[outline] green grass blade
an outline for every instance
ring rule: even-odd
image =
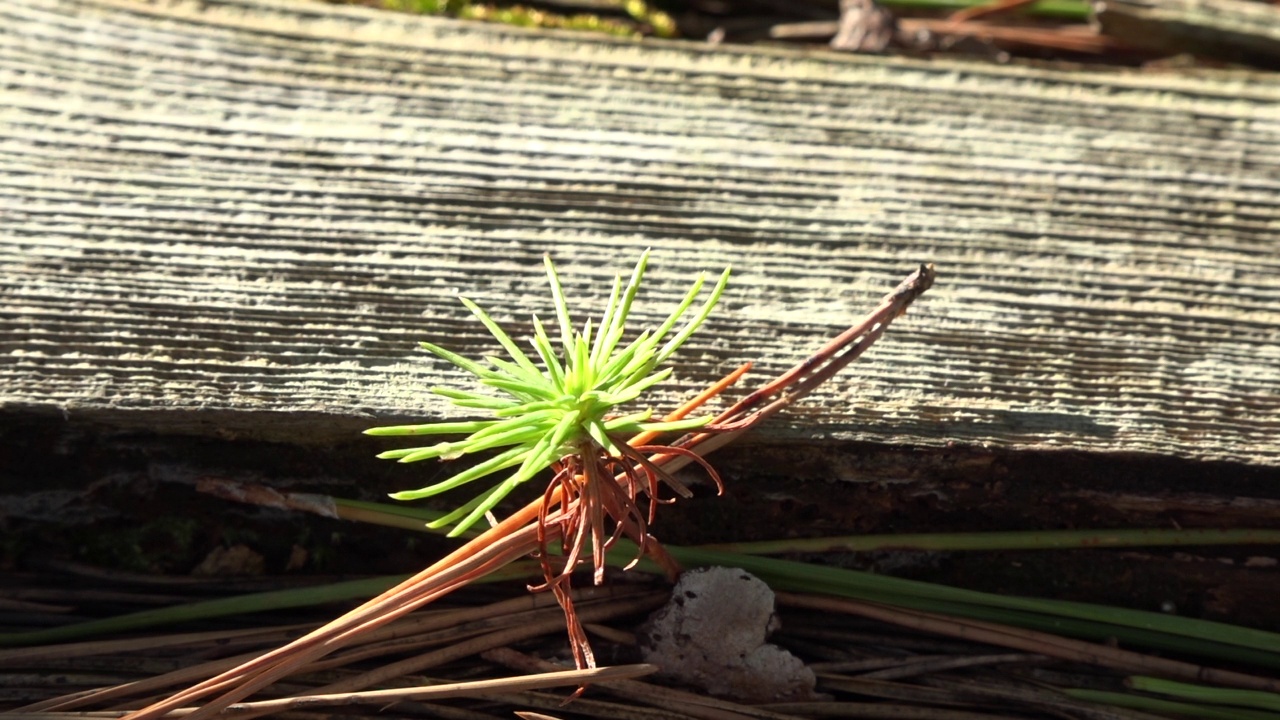
[[[564,385],[564,370],[550,343],[550,340],[539,318],[535,315],[533,319],[534,333],[533,344],[536,351],[546,367],[550,382],[553,386],[563,389]]]
[[[700,428],[710,423],[714,418],[709,415],[707,416],[670,421],[641,422],[636,425],[638,431],[671,432],[680,432]]]
[[[401,462],[408,463],[458,454],[462,454],[461,449],[466,448],[468,443],[462,442],[456,443],[439,443],[435,445],[386,451],[377,455],[378,459],[396,459]]]
[[[619,311],[619,304],[621,300],[622,287],[620,274],[615,279],[605,311],[601,318],[597,335],[591,349],[591,361],[594,366],[600,358],[607,357],[606,346],[613,326],[615,314]]]
[[[584,335],[578,335],[574,340],[573,353],[569,357],[568,368],[566,372],[566,384],[564,390],[573,395],[581,395],[591,389],[594,383],[594,371],[589,362],[589,349]]]
[[[611,454],[616,456],[620,453],[613,441],[609,436],[604,423],[596,420],[590,420],[585,423],[585,429],[588,435],[601,447]]]
[[[518,424],[505,432],[488,435],[481,438],[469,438],[463,454],[470,454],[510,445],[527,445],[546,430],[538,424],[532,425],[522,425]],[[453,459],[446,456],[447,459]]]
[[[486,360],[490,363],[509,379],[534,387],[549,386],[547,378],[541,371],[529,369],[496,356],[486,356]]]
[[[1190,718],[1202,718],[1206,720],[1280,720],[1280,714],[1256,710],[1249,710],[1241,708],[1227,708],[1166,700],[1124,693],[1087,689],[1065,689],[1060,692],[1073,699],[1154,713],[1170,714]]]
[[[864,552],[875,551],[938,551],[947,552],[970,551],[1189,546],[1207,545],[1280,544],[1280,529],[1119,529],[1113,530],[1026,531],[971,533],[936,533],[846,536],[708,545],[702,549],[754,555],[771,555],[785,553]]]
[[[704,324],[710,314],[718,303],[728,283],[731,272],[731,268],[725,268],[717,284],[709,297],[697,314],[677,335],[667,342],[657,354],[657,362],[663,362],[682,346],[695,331]]]
[[[523,481],[514,476],[505,480],[501,483],[462,507],[457,509],[441,520],[438,526],[443,526],[453,518],[465,512],[466,516],[460,521],[447,533],[448,537],[457,537],[463,535],[477,522],[484,517],[503,499]]]
[[[606,365],[597,372],[601,385],[610,386],[624,386],[626,378],[622,371],[634,364],[636,356],[643,356],[647,353],[651,353],[656,344],[648,331],[644,331],[633,341],[622,350],[614,354]],[[646,362],[645,358],[641,357],[640,363]]]
[[[1038,17],[1051,17],[1067,20],[1088,21],[1092,14],[1088,3],[1077,0],[1039,0],[1017,11],[1021,14]],[[989,0],[883,0],[883,5],[893,8],[935,10],[933,11],[955,11],[985,5]]]
[[[568,311],[566,299],[559,278],[549,254],[545,254],[543,259],[552,293],[554,305],[560,330],[562,346],[566,362],[573,352],[573,329],[571,317]]]
[[[1182,700],[1221,705],[1228,705],[1280,712],[1280,695],[1273,693],[1262,691],[1220,688],[1143,676],[1135,676],[1128,679],[1129,686],[1134,690],[1175,697]]]
[[[309,606],[376,595],[402,581],[403,576],[364,579],[320,586],[242,595],[137,612],[124,615],[33,631],[0,634],[0,647],[26,646],[64,642],[98,635],[128,632],[197,620],[240,615],[248,613]]]
[[[700,273],[691,287],[676,308],[659,327],[653,334],[653,341],[655,347],[674,327],[698,296],[705,282],[706,274]]]
[[[652,409],[644,410],[604,420],[603,425],[604,429],[611,432],[618,431],[624,431],[624,428],[635,427],[651,418],[653,413]]]
[[[602,323],[600,336],[604,339],[600,353],[593,353],[591,360],[593,364],[598,366],[612,355],[625,330],[625,323],[629,316],[631,308],[644,276],[651,250],[646,249],[642,254],[628,282],[626,290],[621,303],[616,312],[608,320],[608,324]]]
[[[514,361],[533,375],[542,376],[536,366],[509,336],[486,312],[473,302],[464,297],[459,297],[460,301],[482,322],[492,335],[503,347]]]
[[[666,546],[667,550],[679,561],[689,567],[716,565],[745,568],[775,588],[836,595],[1003,623],[1098,641],[1115,638],[1126,644],[1236,662],[1280,670],[1280,634],[1209,621],[1081,603],[1005,596],[818,565],[698,548]],[[1173,536],[1160,532],[1146,538],[1145,544],[1207,544],[1252,542],[1260,537],[1245,534],[1270,531],[1175,531]],[[1017,534],[995,533],[995,544],[974,541],[981,534],[959,534],[967,547],[992,546],[1007,549],[1016,548]],[[635,547],[622,540],[610,558],[620,566],[630,562]],[[1027,533],[1028,547],[1045,546],[1036,536],[1044,533]],[[892,536],[880,536],[875,547],[892,547]],[[1133,540],[1150,531],[1104,531],[1109,534],[1135,533]]]
[[[475,521],[455,526],[458,521],[470,514],[490,497],[499,491],[499,487],[494,487],[479,494],[471,500],[436,519],[426,523],[426,527],[433,530],[446,528],[454,526],[447,534],[452,537],[460,536],[466,533]]]
[[[492,377],[496,375],[494,371],[480,364],[432,343],[424,341],[419,343],[419,346],[452,364],[480,378]]]
[[[996,623],[1102,643],[1119,642],[1123,647],[1172,652],[1202,660],[1214,660],[1280,670],[1280,653],[1127,626],[1041,613],[1033,613],[973,604],[919,598],[889,593],[869,594],[858,598],[912,609]]]
[[[608,386],[614,388],[623,388],[650,374],[656,365],[656,352],[655,348],[659,337],[655,335],[645,339],[643,343],[638,344],[628,363],[614,372],[612,377],[617,379]]]
[[[634,401],[647,390],[651,387],[668,379],[675,371],[671,368],[665,368],[625,387],[617,392],[606,391],[601,397],[603,401],[611,405],[619,406]]]
[[[494,424],[495,421],[486,420],[482,421],[444,422],[415,425],[394,426],[378,427],[365,430],[364,434],[372,436],[414,436],[444,434],[467,434],[472,433]]]
[[[540,400],[553,400],[561,395],[560,389],[547,386],[533,386],[525,382],[504,378],[493,377],[480,380],[481,383],[504,391],[524,402]]]
[[[170,626],[181,623],[284,609],[316,606],[328,603],[367,599],[377,595],[405,580],[409,576],[383,576],[287,590],[262,592],[172,606],[38,630],[8,633],[0,633],[0,647],[24,647],[77,641],[109,634],[117,634]],[[487,575],[475,582],[490,582],[530,576],[529,568],[519,565]]]
[[[568,395],[562,395],[554,400],[539,400],[517,405],[495,412],[495,417],[507,419],[526,417],[531,413],[552,410],[557,410],[561,411],[572,405],[573,397]]]
[[[560,448],[568,439],[578,422],[577,412],[567,412],[554,430],[544,434],[541,440],[529,452],[524,461],[516,472],[481,498],[480,502],[470,508],[468,514],[448,533],[450,537],[455,537],[463,533],[493,508],[515,488],[533,477],[559,458]]]
[[[522,463],[529,448],[524,445],[511,449],[455,475],[445,481],[416,490],[399,492],[390,494],[393,499],[404,501],[424,498],[436,495],[498,471]]]
[[[687,565],[719,565],[742,568],[759,576],[778,588],[857,597],[866,592],[886,593],[918,598],[1058,616],[1164,633],[1273,652],[1280,647],[1280,634],[1209,621],[1092,604],[1001,595],[837,568],[784,560],[689,548],[668,548],[673,557]]]
[[[431,387],[430,392],[436,395],[450,400],[453,405],[460,407],[494,410],[500,410],[514,406],[516,402],[510,399],[497,397],[466,391],[462,391],[444,387]]]

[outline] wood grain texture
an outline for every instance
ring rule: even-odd
[[[680,355],[675,384],[655,401],[660,408],[739,362],[756,358],[761,376],[785,368],[847,325],[922,261],[937,263],[940,283],[859,364],[769,430],[784,438],[837,438],[912,445],[979,444],[1016,449],[1060,448],[1280,464],[1280,86],[1272,76],[1085,73],[595,39],[279,0],[213,0],[192,4],[122,0],[21,0],[0,4],[0,393],[10,422],[47,412],[123,427],[323,442],[387,420],[459,415],[426,389],[459,376],[414,347],[427,338],[474,357],[496,347],[453,297],[465,291],[518,335],[527,332],[530,313],[550,314],[540,256],[554,252],[571,296],[598,312],[613,273],[627,270],[642,247],[655,248],[651,282],[635,318],[650,324],[668,312],[696,270],[736,269],[723,308]]]

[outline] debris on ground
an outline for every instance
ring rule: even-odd
[[[675,587],[668,604],[654,613],[639,633],[644,661],[661,667],[661,675],[720,697],[729,697],[746,703],[804,699],[812,697],[816,683],[815,673],[789,651],[766,642],[767,636],[779,628],[773,591],[761,580],[740,569],[716,567],[685,572]]]

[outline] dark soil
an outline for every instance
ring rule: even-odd
[[[115,433],[52,421],[5,426],[0,434],[0,538],[0,572],[19,579],[73,562],[117,571],[184,576],[199,573],[255,575],[277,579],[411,573],[447,551],[457,542],[432,535],[231,503],[195,492],[196,480],[211,477],[351,499],[386,501],[386,492],[425,484],[446,469],[427,463],[406,467],[373,459],[378,443],[363,437],[344,445],[303,447],[255,442]],[[723,498],[691,471],[696,497],[662,508],[652,532],[666,543],[691,544],[841,535],[1055,529],[1275,527],[1280,510],[1280,470],[1215,463],[1070,454],[1014,454],[963,449],[919,450],[862,445],[770,445],[746,440],[712,456],[728,487]],[[1096,602],[1166,611],[1276,630],[1280,628],[1273,598],[1280,596],[1280,574],[1273,547],[937,553],[905,550],[825,556],[820,561],[994,592]],[[97,605],[94,614],[111,614],[111,606]]]

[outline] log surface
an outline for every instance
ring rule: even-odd
[[[666,315],[696,272],[734,265],[735,281],[710,325],[679,354],[676,382],[653,399],[659,410],[743,360],[757,360],[758,378],[786,368],[858,317],[920,262],[936,263],[940,282],[861,360],[803,406],[768,427],[774,437],[1152,454],[1280,466],[1280,83],[1265,76],[1070,72],[589,38],[282,0],[209,0],[195,4],[122,0],[10,0],[0,8],[0,396],[9,421],[51,412],[119,427],[310,442],[333,440],[375,423],[462,415],[426,390],[462,376],[414,348],[424,338],[476,357],[497,347],[454,297],[464,291],[518,336],[528,332],[530,315],[552,316],[540,257],[553,251],[572,302],[598,313],[614,273],[627,271],[643,247],[655,249],[649,288],[639,299],[635,320],[649,326]]]

